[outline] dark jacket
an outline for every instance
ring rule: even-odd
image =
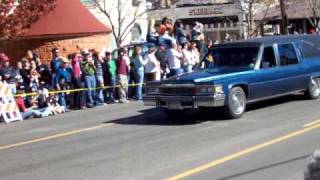
[[[15,81],[15,79],[17,74],[15,69],[11,67],[4,68],[4,67],[0,70],[0,74],[2,78],[2,80],[4,80],[8,83],[14,83]],[[8,76],[8,78],[7,78],[4,76]]]

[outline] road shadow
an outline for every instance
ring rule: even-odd
[[[210,108],[200,109],[196,111],[187,111],[182,114],[171,116],[167,114],[164,110],[156,108],[139,111],[140,115],[133,116],[125,118],[118,119],[111,121],[112,123],[124,125],[147,125],[170,126],[180,126],[197,124],[202,123],[209,121],[231,121],[225,114],[224,108]],[[302,101],[306,100],[304,96],[298,95],[290,95],[282,97],[256,103],[248,105],[247,112],[253,111],[266,108],[273,106],[284,104],[294,101]],[[109,121],[104,123],[110,123]],[[246,115],[244,113],[244,118]]]
[[[294,95],[289,95],[272,99],[262,101],[254,103],[248,105],[246,113],[247,112],[254,111],[260,109],[268,108],[273,106],[285,104],[296,101],[308,101],[305,96],[304,96],[301,94],[292,94]]]
[[[144,111],[138,111],[142,114],[139,115],[118,119],[112,121],[104,122],[107,123],[112,123],[124,125],[147,125],[170,126],[177,126],[192,125],[206,122],[207,121],[220,121],[227,120],[223,114],[223,109],[219,108],[210,110],[209,112],[208,110],[190,111],[186,112],[183,114],[172,116],[168,115],[164,110],[156,108],[151,108],[153,109],[142,110]]]
[[[225,177],[217,179],[218,180],[228,180],[242,176],[246,175],[260,171],[272,168],[286,164],[290,163],[304,159],[308,158],[311,155],[309,154],[307,155],[300,156],[289,160],[288,160],[275,163],[265,166],[254,169],[247,171],[239,173]]]

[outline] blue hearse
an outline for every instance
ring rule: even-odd
[[[253,39],[222,44],[214,47],[210,50],[203,62],[207,67],[195,72],[174,77],[158,82],[151,82],[147,84],[144,100],[145,105],[163,108],[169,113],[182,112],[185,110],[196,109],[204,107],[224,107],[229,118],[240,118],[246,110],[246,104],[299,92],[303,92],[309,99],[317,99],[320,95],[320,35],[293,35],[291,36],[277,36]]]

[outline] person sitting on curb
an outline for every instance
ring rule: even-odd
[[[17,93],[18,93],[15,99],[16,102],[19,109],[21,113],[22,119],[25,119],[23,120],[33,117],[39,118],[42,117],[46,117],[50,115],[51,113],[50,109],[48,108],[46,108],[38,109],[38,106],[34,102],[33,105],[31,107],[27,108],[26,108],[24,100],[25,94],[25,87],[21,85],[17,89]]]

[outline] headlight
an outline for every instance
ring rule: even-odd
[[[201,95],[209,95],[218,94],[222,94],[224,93],[223,88],[223,86],[221,85],[200,85],[196,87],[196,94]]]
[[[224,93],[223,88],[223,86],[221,85],[215,85],[214,88],[216,94],[223,94]]]
[[[210,85],[197,85],[196,88],[196,94],[201,95],[215,94],[214,93],[214,86]]]

